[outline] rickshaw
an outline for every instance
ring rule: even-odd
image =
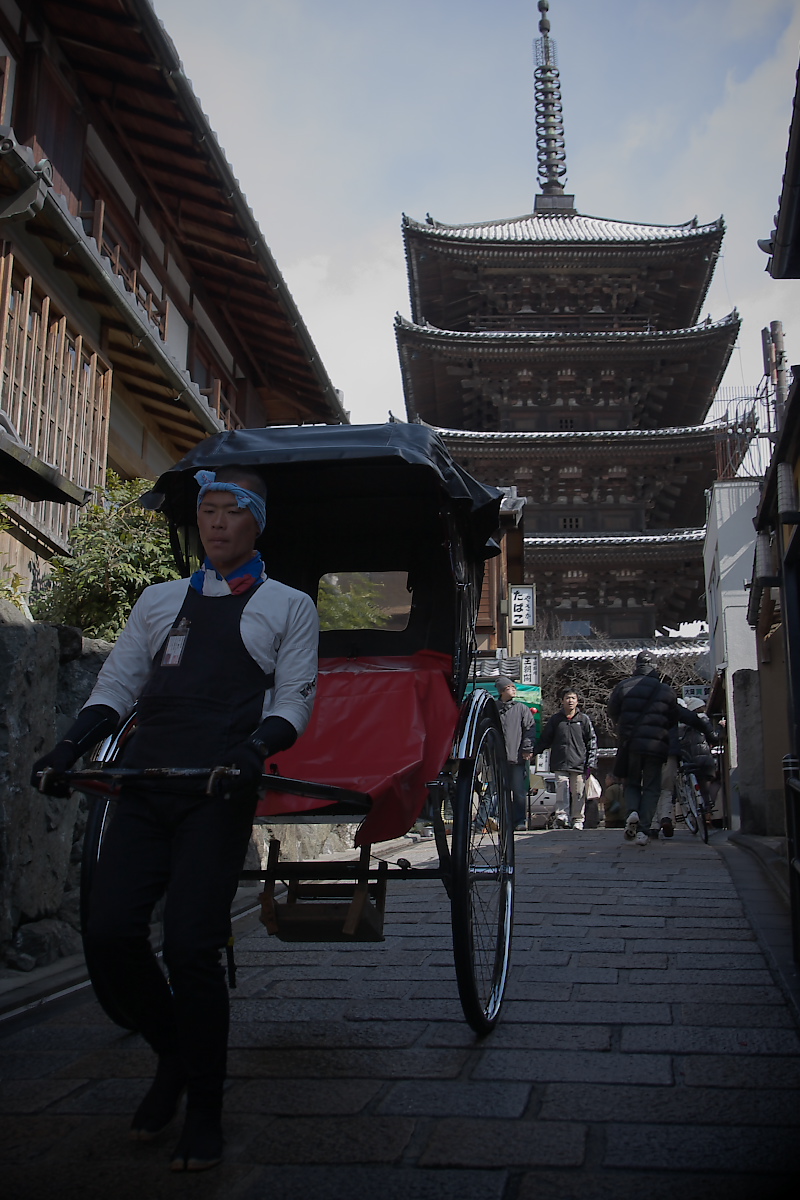
[[[267,487],[269,518],[258,545],[271,576],[328,604],[319,643],[318,694],[310,726],[294,746],[265,763],[256,821],[270,827],[267,862],[242,872],[242,880],[262,880],[261,919],[270,934],[286,941],[382,941],[386,884],[440,878],[450,901],[455,971],[463,1015],[478,1035],[488,1034],[498,1019],[509,967],[514,883],[513,823],[505,747],[495,699],[479,687],[466,696],[475,650],[475,628],[485,560],[499,552],[493,536],[499,524],[500,491],[477,482],[453,461],[439,435],[425,425],[390,422],[384,425],[279,427],[223,432],[202,442],[160,478],[141,503],[166,514],[175,562],[187,577],[203,558],[196,523],[197,471],[237,464],[259,471]],[[92,797],[84,841],[81,902],[84,916],[116,791],[132,772],[124,768],[124,744],[135,723],[135,711],[99,749],[87,770],[72,773],[72,785]],[[280,857],[279,827],[306,823],[357,824],[356,858],[290,862]],[[372,845],[402,838],[425,816],[432,827],[438,867],[373,859]],[[87,964],[98,998],[112,1019],[125,1026],[124,998],[113,995],[91,962]],[[213,787],[220,772],[205,772],[198,786]],[[167,774],[190,776],[178,763]],[[165,771],[136,771],[137,779]]]

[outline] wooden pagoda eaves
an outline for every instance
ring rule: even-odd
[[[450,445],[458,449],[459,460],[468,453],[488,454],[504,458],[528,457],[531,452],[544,452],[554,457],[563,457],[571,459],[611,454],[659,455],[665,452],[685,452],[704,451],[731,428],[725,421],[707,424],[649,429],[636,429],[566,432],[515,431],[499,432],[494,431],[478,432],[438,427],[436,431]]]
[[[586,413],[590,423],[605,409],[614,413],[613,424],[649,428],[695,423],[703,419],[719,385],[737,337],[740,321],[736,311],[722,319],[686,329],[644,332],[601,331],[592,333],[462,332],[417,325],[398,315],[395,324],[409,419],[420,417],[433,425],[453,428],[496,429],[507,419],[509,428],[526,428],[526,418],[541,424],[541,417],[561,409]],[[479,422],[467,403],[470,389],[481,391],[486,410]]]
[[[704,615],[703,579],[703,549],[705,530],[701,528],[622,536],[524,537],[526,574],[537,581],[537,599],[547,609],[562,607],[564,616],[583,617],[592,623],[595,617],[622,619],[646,607],[653,611],[656,628],[677,627],[682,623],[702,619]]]
[[[403,216],[403,230],[413,321],[454,329],[479,327],[493,316],[482,295],[489,287],[500,290],[516,277],[525,276],[525,288],[515,292],[517,302],[495,318],[507,328],[559,327],[582,322],[599,328],[617,319],[639,328],[649,323],[663,329],[691,326],[698,320],[711,280],[725,230],[723,218],[704,226],[692,221],[676,226],[651,226],[579,215],[542,216],[533,214],[507,220],[468,225],[447,225],[433,221],[422,223]],[[541,324],[556,305],[559,309],[550,326]]]
[[[693,525],[704,508],[704,493],[721,459],[735,471],[741,463],[754,433],[754,422],[743,421],[732,425],[726,422],[672,429],[560,433],[478,433],[445,429],[437,430],[455,459],[478,479],[501,486],[514,486],[530,501],[529,517],[535,528],[536,514],[548,511],[555,517],[565,514],[564,505],[579,505],[568,512],[607,512],[615,505],[630,514],[640,514],[628,528],[665,529]]]
[[[655,533],[614,535],[525,536],[526,551],[535,552],[537,562],[566,562],[574,550],[580,547],[583,559],[597,562],[612,561],[615,555],[626,558],[633,556],[662,560],[665,552],[675,559],[704,542],[705,527],[700,528],[672,530]]]
[[[35,7],[57,41],[89,118],[102,138],[105,129],[128,154],[130,174],[147,194],[180,248],[193,276],[223,327],[227,326],[258,383],[271,423],[341,423],[348,419],[284,281],[169,38],[148,0],[71,0],[68,4],[46,0]]]

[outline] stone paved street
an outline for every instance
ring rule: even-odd
[[[479,1043],[464,1022],[455,990],[447,904],[440,883],[416,882],[390,887],[386,942],[375,945],[283,945],[252,924],[239,942],[239,988],[233,995],[229,1091],[226,1102],[227,1157],[222,1167],[203,1176],[171,1176],[165,1165],[177,1129],[147,1148],[127,1141],[127,1126],[152,1064],[144,1043],[109,1024],[87,991],[1,1026],[3,1195],[11,1200],[55,1196],[69,1200],[154,1200],[176,1196],[238,1200],[687,1200],[786,1200],[800,1195],[800,1046],[791,1005],[776,982],[770,938],[785,941],[785,919],[755,864],[717,833],[708,848],[685,831],[644,849],[624,844],[618,830],[524,834],[517,839],[518,883],[513,965],[503,1019],[490,1037]],[[430,844],[420,843],[402,853],[420,864],[430,853]]]

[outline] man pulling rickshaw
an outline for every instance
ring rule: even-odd
[[[85,942],[87,958],[125,1002],[128,1015],[159,1057],[155,1079],[132,1119],[131,1138],[153,1141],[171,1122],[186,1090],[186,1123],[171,1160],[172,1170],[202,1170],[216,1165],[222,1157],[221,1111],[228,1036],[228,996],[220,955],[230,933],[230,907],[248,846],[264,759],[291,746],[307,725],[313,705],[317,664],[318,620],[311,598],[268,577],[255,544],[265,525],[266,489],[257,473],[233,465],[218,472],[198,471],[197,523],[206,558],[191,578],[154,585],[144,591],[100,674],[89,700],[64,740],[34,765],[34,777],[49,769],[41,790],[63,787],[60,777],[87,749],[112,732],[137,704],[137,726],[125,750],[125,767],[230,767],[238,771],[209,795],[184,778],[123,786],[94,883]],[[148,936],[153,907],[165,893],[163,953],[170,982],[156,961]]]
[[[500,718],[494,698],[474,685],[475,631],[485,560],[495,554],[501,492],[478,483],[454,462],[436,432],[422,425],[377,425],[238,430],[208,438],[162,476],[142,502],[166,514],[175,560],[185,578],[145,589],[68,738],[35,765],[33,779],[45,791],[73,786],[95,796],[84,837],[81,896],[86,964],[100,1004],[118,1025],[141,1031],[159,1057],[155,1079],[132,1119],[131,1137],[151,1141],[171,1123],[186,1088],[186,1124],[170,1161],[174,1171],[214,1167],[222,1155],[221,1111],[227,1040],[227,999],[219,951],[229,941],[231,901],[238,879],[263,879],[262,920],[270,934],[286,940],[382,940],[386,880],[441,879],[450,901],[456,983],[464,1014],[479,1037],[490,1032],[499,1017],[510,961],[514,872],[511,796]],[[384,624],[350,619],[319,632],[314,597],[349,574],[363,580],[393,579],[393,605],[404,594],[406,614]],[[357,859],[288,862],[281,854],[276,827],[306,822],[356,825]],[[439,865],[390,864],[370,847],[406,834],[424,812],[433,823]],[[258,869],[241,870],[253,821],[270,827],[269,853]],[[156,901],[164,894],[164,975],[148,943],[149,920]],[[81,755],[103,738],[86,770],[70,770]],[[491,801],[497,820],[477,819]],[[264,526],[267,493],[271,520]]]

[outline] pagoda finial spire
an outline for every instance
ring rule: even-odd
[[[557,65],[556,44],[550,37],[549,0],[538,0],[540,37],[534,41],[535,75],[535,108],[538,179],[543,197],[564,197],[564,181],[566,177],[566,160],[559,71]],[[563,207],[556,202],[551,207]],[[543,206],[537,203],[537,210]]]

